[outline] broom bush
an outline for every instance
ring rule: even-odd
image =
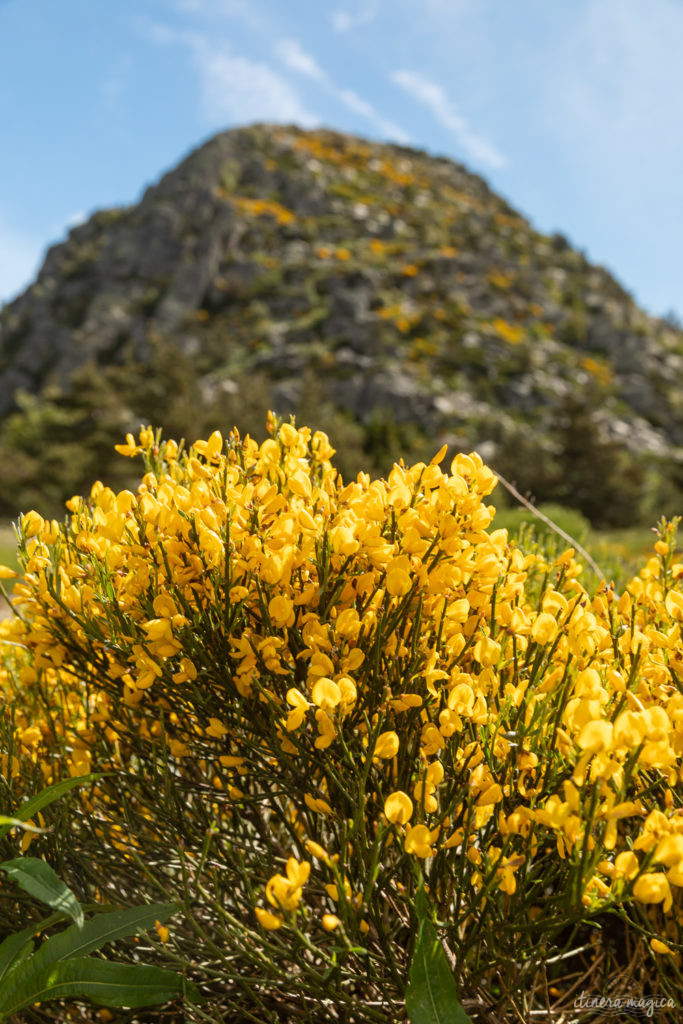
[[[31,841],[82,899],[118,905],[171,900],[181,908],[170,928],[116,954],[169,967],[198,984],[204,1003],[124,1019],[229,1022],[405,1022],[408,971],[417,936],[416,894],[445,953],[461,1003],[474,1021],[553,1020],[584,991],[599,995],[617,982],[659,1001],[657,1018],[674,1020],[683,985],[680,956],[683,949],[683,691],[683,566],[675,556],[675,523],[660,522],[653,556],[621,593],[605,582],[589,594],[571,548],[552,558],[511,545],[486,501],[497,480],[477,454],[458,454],[445,472],[443,448],[429,464],[395,465],[387,479],[343,482],[330,462],[334,453],[326,435],[269,417],[267,441],[216,433],[187,450],[146,427],[117,450],[146,464],[136,493],[95,484],[88,498],[74,497],[62,524],[29,511],[19,522],[21,572],[13,587],[15,617],[3,624],[4,804],[14,806],[41,785],[94,772],[108,773],[72,799],[70,814]],[[0,939],[25,922],[26,906],[1,889]],[[8,857],[20,837],[2,839]]]

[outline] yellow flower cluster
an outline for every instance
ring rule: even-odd
[[[30,511],[21,521],[24,574],[13,589],[17,618],[3,626],[6,648],[4,686],[18,694],[17,751],[42,763],[46,778],[57,777],[63,756],[72,775],[125,758],[122,742],[164,743],[181,770],[194,758],[225,797],[219,819],[242,801],[270,794],[286,819],[290,852],[285,869],[264,877],[266,907],[256,907],[257,921],[273,932],[299,918],[328,931],[380,928],[375,887],[389,885],[380,865],[409,863],[428,874],[434,897],[456,925],[464,896],[453,894],[452,877],[466,878],[473,905],[515,897],[551,850],[566,887],[567,904],[588,912],[614,903],[658,907],[664,916],[650,920],[673,954],[680,939],[683,880],[683,714],[682,565],[674,560],[673,526],[662,526],[654,556],[620,596],[606,585],[591,597],[579,582],[580,568],[569,549],[552,564],[510,545],[505,530],[490,530],[494,509],[484,501],[497,481],[478,455],[457,454],[445,473],[443,448],[429,464],[395,465],[387,479],[343,482],[331,465],[332,448],[325,434],[270,420],[271,436],[262,443],[217,432],[185,451],[147,429],[118,448],[126,456],[144,455],[149,466],[136,493],[94,485],[89,500],[72,498],[68,523],[59,526]],[[46,701],[61,712],[50,719],[39,714]],[[409,871],[394,893],[411,885]]]
[[[519,325],[512,324],[501,318],[497,318],[491,325],[493,330],[508,343],[515,345],[519,344],[523,339],[525,335],[525,331],[523,327]]]
[[[274,200],[258,199],[233,194],[221,189],[217,189],[219,194],[242,212],[254,217],[269,216],[273,217],[278,224],[289,224],[295,221],[295,213]]]
[[[305,861],[299,863],[294,857],[290,857],[287,862],[285,875],[276,874],[268,882],[266,888],[266,896],[268,900],[280,913],[273,913],[261,907],[256,907],[255,912],[259,923],[268,930],[275,930],[281,927],[284,922],[283,913],[290,913],[297,910],[301,899],[303,886],[306,882],[310,873],[310,863]]]

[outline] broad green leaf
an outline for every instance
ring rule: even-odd
[[[431,919],[428,899],[421,882],[416,895],[415,909],[419,922],[418,938],[410,966],[406,1005],[410,1024],[473,1024],[460,1004],[456,984],[444,950]]]
[[[0,868],[28,894],[57,910],[67,914],[79,927],[83,925],[84,919],[83,911],[75,896],[49,865],[38,858],[21,857],[16,859],[0,863]]]
[[[73,957],[82,957],[91,952],[98,950],[106,944],[121,938],[137,934],[153,926],[157,920],[162,923],[178,910],[177,904],[152,904],[111,912],[98,914],[87,921],[82,928],[72,926],[48,939],[35,954],[34,961],[37,966],[46,967],[58,961]]]
[[[33,948],[33,943],[29,941],[39,932],[46,929],[58,921],[63,920],[63,915],[59,913],[54,913],[47,918],[33,924],[22,931],[9,936],[0,944],[0,982],[19,960],[22,953],[25,959],[25,949],[30,945],[29,953]]]
[[[36,813],[74,788],[110,774],[99,772],[64,780],[45,788],[17,809],[15,817],[23,821],[30,819]],[[8,824],[0,824],[0,838],[7,834],[12,826]]]
[[[33,951],[34,945],[33,941],[24,934],[24,931],[10,936],[4,940],[0,946],[0,984],[11,969],[17,964],[26,959],[29,954]]]
[[[71,997],[86,998],[100,1006],[136,1008],[164,1003],[185,992],[190,998],[199,997],[196,989],[171,971],[151,966],[114,963],[96,958],[83,957],[62,961],[34,971],[30,962],[26,971],[17,972],[20,976],[11,975],[0,993],[0,1015],[8,1016],[37,1002]]]

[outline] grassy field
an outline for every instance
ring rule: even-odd
[[[3,523],[0,527],[0,564],[6,565],[17,570],[18,564],[16,553],[16,539],[13,528],[11,523]]]
[[[653,527],[641,526],[615,530],[597,530],[592,528],[587,520],[577,511],[554,505],[541,505],[538,510],[570,537],[580,557],[580,547],[586,550],[605,578],[614,581],[618,590],[641,569],[653,552],[653,545],[656,539]],[[537,544],[550,552],[557,550],[557,554],[568,546],[568,542],[532,513],[521,507],[512,508],[502,507],[497,510],[493,526],[507,529],[511,537],[516,538],[523,548]],[[595,574],[588,569],[586,577],[581,581],[590,589]]]
[[[0,527],[0,563],[14,569],[19,569],[18,560],[16,554],[16,538],[11,523],[3,523]],[[6,615],[8,607],[2,594],[0,592],[0,617]],[[12,581],[5,581],[5,589],[10,591]]]

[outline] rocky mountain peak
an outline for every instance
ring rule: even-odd
[[[267,407],[306,417],[331,432],[345,476],[363,466],[384,470],[397,455],[427,456],[446,440],[456,449],[479,448],[494,465],[536,496],[574,503],[596,521],[624,521],[679,502],[683,436],[683,335],[672,325],[645,315],[606,269],[593,265],[561,235],[543,236],[474,174],[453,161],[333,132],[256,124],[219,134],[194,150],[130,207],[99,211],[48,252],[34,285],[0,311],[0,443],[14,464],[0,499],[6,511],[41,503],[51,509],[95,477],[117,476],[109,452],[121,433],[150,421],[190,438],[216,426],[261,431]],[[600,486],[591,478],[603,464]]]

